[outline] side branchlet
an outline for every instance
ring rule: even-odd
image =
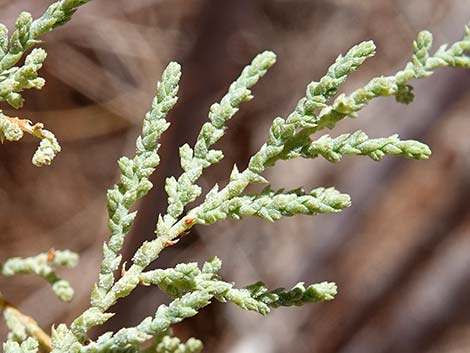
[[[15,24],[15,29],[9,39],[8,34],[8,28],[0,23],[0,101],[4,101],[16,109],[21,108],[24,103],[22,92],[28,89],[42,89],[45,84],[45,80],[37,75],[42,66],[47,55],[44,49],[33,49],[25,58],[24,65],[16,66],[30,48],[40,43],[39,36],[69,21],[78,7],[91,0],[61,0],[50,5],[43,15],[34,20],[29,12],[22,12],[18,17]],[[36,166],[50,165],[53,159],[61,150],[59,143],[51,131],[44,130],[42,123],[33,124],[28,120],[8,117],[2,114],[0,109],[0,141],[18,141],[23,135],[24,131],[42,140],[32,159],[32,163]]]
[[[67,250],[61,251],[52,249],[47,252],[35,256],[23,258],[17,257],[8,259],[8,260],[0,265],[0,275],[6,276],[8,277],[20,274],[34,274],[41,277],[50,283],[54,292],[60,300],[67,302],[71,300],[73,296],[73,289],[67,281],[60,278],[56,273],[56,267],[62,267],[71,268],[76,266],[78,262],[78,254],[72,252]]]

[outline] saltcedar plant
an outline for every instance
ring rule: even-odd
[[[464,39],[430,53],[433,35],[426,31],[420,32],[413,46],[412,60],[394,75],[376,77],[350,94],[341,94],[336,97],[338,88],[368,58],[376,54],[373,41],[362,42],[337,58],[322,78],[309,84],[305,95],[288,116],[274,118],[267,140],[251,158],[246,169],[240,171],[235,165],[225,186],[214,185],[199,205],[187,208],[204,193],[197,182],[204,170],[223,159],[223,152],[212,147],[225,134],[227,122],[236,114],[241,104],[253,98],[250,90],[267,72],[277,59],[270,50],[257,55],[230,86],[226,96],[210,107],[209,120],[203,125],[194,145],[185,144],[180,148],[181,176],[167,178],[165,189],[168,196],[167,212],[157,218],[154,239],[144,242],[135,253],[128,269],[123,264],[122,247],[137,214],[133,209],[137,200],[145,196],[153,186],[149,179],[159,163],[158,149],[161,136],[169,126],[166,116],[176,103],[181,70],[180,65],[172,61],[164,70],[150,109],[143,119],[142,134],[137,138],[135,156],[119,158],[120,182],[107,192],[110,238],[103,246],[103,259],[98,280],[91,293],[90,306],[69,325],[61,324],[52,329],[51,336],[40,328],[35,321],[21,312],[0,295],[0,307],[10,332],[3,348],[6,353],[31,353],[41,351],[58,353],[137,352],[170,353],[201,352],[203,343],[193,337],[184,343],[172,335],[171,326],[195,315],[212,301],[231,302],[244,309],[267,315],[272,309],[282,306],[297,306],[334,299],[336,284],[327,282],[309,285],[300,282],[290,289],[269,290],[264,283],[259,282],[240,288],[220,277],[221,261],[215,256],[200,266],[196,263],[181,263],[173,268],[147,270],[164,249],[174,245],[196,225],[207,225],[229,218],[238,219],[248,216],[256,216],[271,222],[299,214],[337,213],[350,205],[350,196],[330,187],[321,187],[308,191],[299,188],[291,191],[273,190],[262,173],[278,161],[296,158],[323,158],[335,163],[347,155],[363,155],[378,161],[386,155],[400,156],[420,160],[429,158],[431,151],[425,144],[412,140],[400,140],[398,135],[382,138],[370,138],[362,130],[334,137],[325,135],[313,141],[310,135],[326,128],[331,129],[345,117],[354,117],[373,98],[393,95],[398,102],[408,104],[414,99],[410,80],[428,77],[439,67],[470,68],[470,29],[466,26]],[[77,8],[88,1],[64,0],[53,3],[41,17],[33,21],[28,13],[22,13],[18,18],[15,31],[9,40],[5,26],[0,26],[0,99],[18,109],[22,104],[21,92],[25,89],[42,87],[45,83],[37,74],[45,58],[44,50],[35,49],[27,56],[23,66],[15,66],[28,49],[38,43],[38,36],[68,21]],[[113,316],[112,305],[140,286],[156,286],[172,299],[168,305],[163,305],[137,325],[106,333],[92,341],[88,335],[89,329],[103,324]],[[73,267],[79,259],[76,253],[51,250],[33,257],[9,259],[0,264],[0,275],[36,274],[48,281],[59,299],[69,302],[74,292],[69,283],[56,275],[55,268],[59,266]],[[42,140],[32,162],[38,165],[49,164],[60,148],[54,136],[39,123],[33,124],[27,120],[0,115],[0,139],[16,142],[26,132]],[[258,193],[246,193],[246,188],[252,184],[266,184],[264,190]],[[114,275],[121,268],[120,276]]]

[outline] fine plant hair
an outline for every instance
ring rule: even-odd
[[[445,45],[431,53],[432,35],[426,31],[420,32],[414,43],[411,61],[394,75],[376,77],[350,94],[337,94],[340,85],[369,58],[376,54],[373,41],[362,42],[338,57],[320,80],[311,82],[292,112],[286,117],[276,117],[273,121],[266,141],[250,159],[247,167],[240,171],[235,164],[225,186],[214,185],[205,195],[198,181],[205,169],[221,161],[223,152],[212,147],[224,136],[228,123],[244,103],[253,99],[251,89],[267,72],[276,61],[276,55],[269,51],[258,54],[231,85],[221,100],[210,107],[208,121],[203,124],[194,146],[185,143],[179,150],[182,174],[167,178],[165,188],[168,198],[168,208],[156,221],[154,238],[142,243],[127,266],[122,257],[123,245],[136,217],[135,204],[153,188],[149,179],[159,163],[160,138],[169,126],[166,116],[176,103],[181,70],[179,63],[171,62],[163,72],[150,108],[144,117],[142,131],[136,142],[135,156],[119,158],[120,180],[107,193],[109,239],[104,244],[99,277],[91,293],[89,306],[69,324],[62,323],[52,328],[50,335],[0,294],[0,305],[9,333],[3,348],[5,353],[33,353],[37,352],[72,353],[124,352],[131,353],[193,353],[202,351],[202,342],[195,338],[182,342],[172,334],[172,325],[195,315],[212,301],[231,302],[243,309],[266,315],[273,309],[284,306],[296,306],[332,300],[337,292],[336,284],[328,282],[307,285],[301,282],[289,289],[281,288],[271,290],[261,281],[240,288],[220,276],[222,261],[215,256],[200,266],[196,263],[181,263],[172,268],[148,270],[149,265],[153,263],[164,249],[173,246],[196,225],[208,225],[222,220],[256,216],[271,222],[300,214],[311,215],[340,212],[351,205],[350,196],[331,187],[320,187],[305,192],[301,187],[289,191],[272,189],[263,174],[279,160],[324,158],[335,163],[347,155],[363,155],[379,162],[386,154],[420,160],[429,159],[431,152],[428,146],[415,140],[401,140],[397,135],[381,138],[371,138],[364,132],[358,131],[333,137],[327,134],[312,140],[312,134],[327,128],[332,129],[344,118],[357,117],[360,110],[376,97],[394,96],[398,103],[411,103],[414,97],[410,80],[428,77],[440,67],[470,68],[470,29],[467,25],[463,38],[449,46]],[[33,21],[28,13],[21,13],[16,23],[16,29],[8,40],[6,26],[0,26],[0,98],[15,108],[22,107],[21,92],[26,89],[43,87],[45,81],[37,76],[46,55],[43,49],[35,49],[28,54],[22,66],[15,66],[28,49],[39,42],[40,35],[68,21],[77,8],[88,1],[63,0],[53,3],[40,18]],[[54,292],[60,300],[71,301],[73,290],[68,282],[58,277],[55,271],[58,266],[74,267],[79,255],[67,250],[52,250],[30,257],[17,257],[5,260],[0,265],[0,275],[37,274],[51,284]],[[137,286],[156,286],[171,298],[171,302],[149,309],[150,315],[135,326],[105,333],[94,340],[88,335],[91,328],[104,324],[113,316],[112,307],[119,299],[128,296]],[[0,114],[0,136],[3,140],[18,141],[25,132],[41,139],[40,145],[33,158],[34,165],[48,165],[61,149],[53,134],[45,129],[42,124]],[[265,184],[261,192],[247,193],[246,188],[253,184]],[[196,206],[191,206],[201,195],[204,199]]]

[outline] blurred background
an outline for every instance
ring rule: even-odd
[[[64,149],[51,166],[38,169],[29,162],[38,141],[26,138],[20,143],[0,145],[0,258],[33,255],[51,248],[69,248],[81,254],[80,267],[63,273],[77,289],[73,304],[60,304],[46,284],[32,276],[0,280],[1,292],[44,327],[63,321],[69,322],[88,305],[90,288],[96,279],[103,241],[107,238],[105,192],[117,179],[116,160],[122,155],[132,155],[134,142],[164,66],[172,59],[184,65],[179,104],[170,115],[172,125],[163,138],[161,165],[153,177],[154,189],[139,205],[138,219],[125,245],[128,258],[145,239],[152,239],[156,216],[165,209],[166,196],[162,188],[166,176],[180,174],[177,150],[182,143],[194,141],[212,103],[219,100],[245,64],[265,48],[278,53],[278,63],[254,89],[255,99],[244,106],[230,124],[229,132],[219,145],[227,156],[220,164],[208,170],[201,182],[207,191],[216,181],[224,185],[234,162],[242,168],[266,138],[273,117],[288,115],[311,80],[319,79],[336,56],[361,40],[374,39],[379,51],[341,89],[346,93],[365,84],[372,76],[397,72],[409,60],[413,41],[420,29],[432,30],[436,44],[459,40],[470,17],[470,0],[224,0],[95,0],[78,11],[71,22],[43,37],[49,55],[42,73],[48,83],[42,91],[26,92],[26,106],[18,113],[3,105],[4,112],[42,122],[57,135]],[[248,353],[334,353],[421,353],[462,353],[470,350],[470,119],[470,71],[443,68],[430,78],[415,83],[416,101],[409,106],[398,105],[393,98],[379,98],[362,111],[359,118],[340,122],[332,135],[363,129],[373,138],[399,133],[402,138],[417,138],[429,144],[434,152],[429,162],[387,157],[380,164],[363,157],[349,157],[335,165],[322,160],[297,160],[280,163],[266,174],[274,188],[334,186],[352,196],[353,206],[338,215],[300,216],[280,221],[274,225],[258,219],[222,222],[210,227],[197,227],[184,240],[164,253],[154,266],[169,267],[179,262],[202,261],[216,254],[224,261],[223,276],[241,286],[262,279],[272,288],[326,280],[338,282],[339,294],[333,302],[276,310],[266,318],[231,305],[214,303],[196,317],[174,327],[180,337],[195,336],[205,341],[205,352]],[[137,323],[167,300],[156,288],[141,288],[115,306],[116,316],[93,335]],[[11,27],[22,9],[40,15],[51,0],[0,0],[0,21]]]

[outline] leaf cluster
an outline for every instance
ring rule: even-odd
[[[165,190],[168,196],[168,208],[156,221],[155,236],[139,246],[127,267],[121,255],[125,240],[137,216],[136,202],[147,194],[153,186],[149,179],[160,162],[158,152],[162,135],[170,127],[166,117],[176,103],[181,70],[180,64],[172,62],[164,70],[150,108],[143,121],[142,133],[137,137],[135,154],[132,158],[122,157],[118,162],[120,173],[119,182],[107,192],[109,240],[103,244],[103,259],[98,280],[91,293],[89,306],[70,325],[60,324],[52,330],[51,340],[32,320],[25,320],[20,312],[0,296],[0,309],[4,314],[11,333],[3,348],[6,353],[34,353],[40,349],[57,353],[139,353],[194,353],[202,351],[202,343],[193,337],[184,343],[172,335],[171,326],[193,316],[213,301],[230,302],[243,309],[266,315],[273,309],[332,300],[337,292],[336,284],[329,282],[307,285],[301,282],[290,289],[282,288],[271,290],[262,282],[238,288],[220,275],[222,261],[214,256],[200,267],[195,263],[179,264],[173,268],[148,270],[164,249],[174,245],[196,225],[206,225],[225,220],[254,216],[273,222],[285,217],[340,212],[351,205],[350,196],[330,186],[319,186],[307,192],[301,187],[289,191],[273,189],[263,173],[281,160],[322,158],[335,163],[347,156],[367,156],[377,162],[387,155],[422,160],[429,158],[432,151],[424,143],[413,140],[401,140],[397,135],[371,139],[365,132],[357,131],[333,137],[327,134],[314,140],[313,134],[327,128],[331,129],[344,118],[353,117],[374,98],[393,95],[399,103],[410,103],[414,97],[410,80],[428,77],[438,68],[447,66],[470,69],[470,29],[466,26],[464,38],[449,46],[441,46],[435,53],[431,54],[432,36],[428,31],[421,32],[414,43],[412,59],[394,75],[376,77],[350,94],[338,94],[341,84],[369,58],[375,54],[375,44],[371,41],[360,43],[338,57],[320,80],[311,82],[289,116],[273,118],[266,141],[250,159],[244,171],[234,165],[225,186],[214,185],[205,195],[199,181],[204,171],[224,158],[223,152],[213,147],[225,134],[229,122],[244,103],[253,99],[252,88],[276,62],[276,55],[269,51],[258,54],[231,85],[221,100],[210,107],[207,122],[203,125],[194,145],[184,144],[179,151],[182,174],[166,179]],[[68,21],[77,8],[89,0],[63,0],[52,4],[40,18],[33,20],[27,12],[19,15],[13,35],[8,39],[6,28],[0,26],[0,98],[15,107],[22,105],[21,91],[31,88],[41,88],[44,82],[37,74],[45,58],[45,52],[37,48],[28,55],[23,66],[14,66],[27,50],[37,43],[40,35]],[[157,306],[152,314],[135,326],[106,333],[91,341],[87,331],[105,323],[113,316],[111,308],[119,299],[127,296],[139,286],[155,286],[168,295],[171,302]],[[7,276],[18,274],[36,274],[47,280],[61,300],[69,301],[73,293],[68,283],[58,277],[55,271],[56,266],[74,266],[78,255],[67,251],[51,251],[34,257],[9,259],[0,265],[0,274]],[[36,165],[49,164],[60,148],[55,137],[41,125],[0,114],[0,140],[17,141],[26,132],[41,139],[39,154],[32,159]],[[265,184],[261,192],[247,193],[247,188],[254,184]],[[200,196],[204,196],[198,205],[194,205]],[[120,276],[115,276],[120,267]]]

